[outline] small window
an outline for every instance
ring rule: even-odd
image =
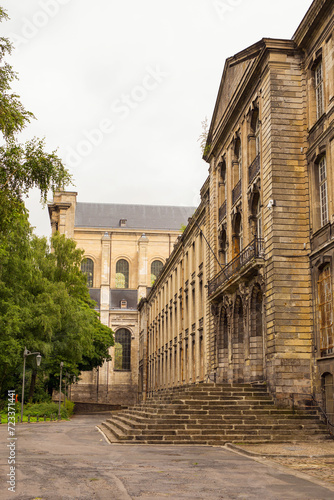
[[[129,286],[129,266],[128,262],[124,259],[120,259],[116,264],[116,282],[115,284],[116,288],[128,288]]]
[[[161,261],[157,260],[156,260],[152,262],[151,267],[151,284],[153,285],[156,280],[160,274],[163,267],[163,263]]]
[[[314,71],[315,71],[315,83],[316,99],[317,119],[318,119],[323,115],[324,111],[324,101],[323,80],[323,73],[322,62],[320,62],[316,67]]]
[[[122,328],[116,332],[115,337],[114,362],[114,370],[130,370],[131,364],[131,334],[129,330]]]
[[[86,258],[81,262],[81,270],[85,275],[86,273],[87,280],[87,284],[89,288],[92,288],[93,286],[94,265],[93,261],[91,259],[87,258]]]
[[[125,300],[121,300],[120,305],[121,309],[127,309],[127,301]]]

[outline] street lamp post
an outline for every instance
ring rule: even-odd
[[[65,374],[64,383],[64,405],[66,409],[66,388],[67,390],[69,385],[68,381],[69,383],[68,376],[69,378],[69,374],[66,370]]]
[[[58,416],[59,421],[61,418],[61,390],[62,374],[63,362],[60,362],[60,377],[59,394],[59,401]]]
[[[25,377],[26,357],[32,355],[36,355],[36,360],[37,366],[40,366],[42,357],[40,353],[41,352],[32,352],[28,351],[26,347],[25,348],[23,355],[24,360],[23,367],[23,373],[22,392],[21,411],[21,422],[23,422],[23,417],[24,399],[24,395]]]

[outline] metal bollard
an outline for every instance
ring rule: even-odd
[[[46,415],[44,415],[44,421],[46,421]]]
[[[36,420],[38,423],[39,421],[39,415],[37,415]]]
[[[30,423],[30,413],[28,416],[28,423]]]

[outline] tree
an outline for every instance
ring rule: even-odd
[[[18,96],[11,91],[11,82],[18,76],[4,58],[12,52],[12,45],[7,38],[0,37],[0,130],[2,134],[4,143],[0,148],[0,236],[4,236],[11,224],[13,218],[25,211],[23,197],[28,194],[29,189],[35,187],[40,189],[42,201],[46,201],[48,191],[63,188],[71,182],[71,176],[55,152],[47,153],[44,149],[44,140],[35,138],[21,145],[17,140],[17,134],[23,130],[34,117],[32,113],[26,110],[20,101]],[[6,12],[0,6],[0,23],[8,18]]]
[[[11,83],[18,76],[4,58],[13,51],[9,39],[0,37],[0,132],[3,138],[3,143],[0,148],[0,360],[0,390],[3,395],[7,388],[18,387],[25,345],[31,351],[40,351],[43,356],[42,367],[44,380],[51,388],[59,368],[60,361],[64,361],[65,367],[78,375],[81,367],[101,365],[104,358],[108,358],[108,347],[113,344],[112,331],[100,323],[99,318],[90,299],[85,279],[80,270],[81,251],[75,248],[75,243],[57,234],[52,240],[53,252],[45,240],[34,236],[28,221],[28,215],[24,205],[24,198],[32,187],[39,188],[44,203],[49,190],[64,189],[71,181],[71,176],[55,152],[47,153],[44,148],[44,140],[36,138],[23,144],[18,142],[18,135],[34,117],[32,113],[26,110],[17,95],[12,92]],[[37,370],[32,356],[26,359],[32,373],[30,395],[34,392]],[[0,22],[9,18],[0,6]]]
[[[205,118],[201,123],[202,127],[202,131],[197,141],[198,142],[200,142],[200,146],[203,156],[205,152],[208,135],[209,130],[208,119],[206,116]]]
[[[81,272],[80,265],[83,252],[76,248],[75,242],[56,233],[51,240],[52,252],[45,238],[38,238],[32,235],[30,227],[26,220],[25,232],[21,221],[10,232],[3,248],[0,275],[0,327],[2,334],[0,338],[0,386],[2,394],[9,388],[8,383],[15,381],[18,385],[18,376],[22,367],[22,354],[25,346],[32,351],[39,351],[42,355],[42,367],[37,371],[34,357],[27,358],[27,367],[31,373],[29,397],[33,397],[37,373],[43,373],[43,380],[49,391],[58,386],[58,380],[60,361],[64,362],[65,369],[70,373],[78,376],[81,370],[87,370],[102,365],[105,359],[110,359],[108,348],[113,345],[113,333],[111,329],[101,324],[98,313],[94,310],[95,303],[90,298],[85,275]]]

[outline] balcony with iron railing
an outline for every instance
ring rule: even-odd
[[[255,158],[251,164],[248,168],[248,175],[249,183],[251,183],[255,178],[260,171],[260,154],[258,154]]]
[[[241,197],[241,178],[233,189],[232,192],[232,205],[234,205],[237,200]]]
[[[263,244],[263,239],[256,238],[246,247],[231,261],[212,279],[208,283],[208,294],[210,298],[218,289],[232,278],[238,274],[242,274],[247,269],[251,268],[253,264],[257,263],[257,259],[264,259]]]
[[[226,201],[226,199],[222,204],[219,209],[219,222],[221,222],[225,217],[227,212]]]

